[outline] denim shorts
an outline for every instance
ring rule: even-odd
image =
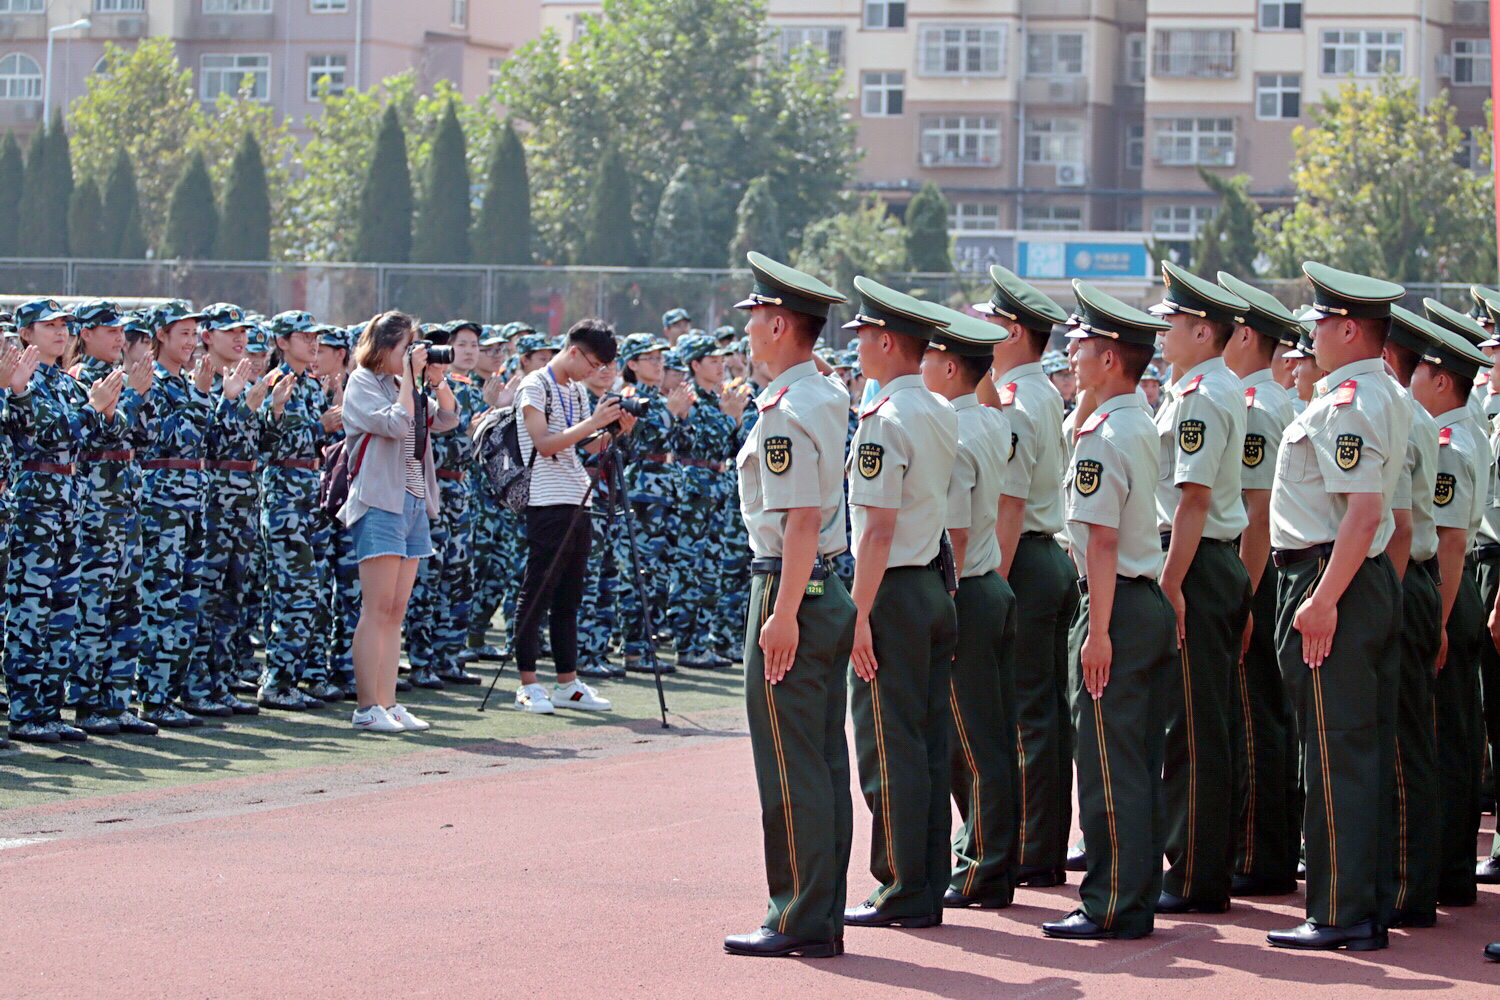
[[[370,508],[351,526],[357,559],[360,563],[369,558],[393,555],[408,559],[425,558],[433,555],[430,533],[430,521],[425,500],[406,493],[404,497],[404,510],[400,515],[378,508]]]

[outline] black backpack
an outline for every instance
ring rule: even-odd
[[[476,421],[471,431],[475,456],[496,499],[505,508],[515,513],[523,513],[529,503],[531,471],[536,458],[535,447],[529,461],[523,461],[519,439],[520,405],[517,401],[509,407],[489,410]],[[546,394],[545,416],[550,421],[551,395],[550,390]]]
[[[361,466],[369,441],[369,435],[365,435],[361,440],[358,451],[351,464],[346,437],[324,448],[319,487],[319,508],[329,519],[335,519],[347,501],[351,482]]]

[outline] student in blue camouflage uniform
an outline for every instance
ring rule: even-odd
[[[499,564],[509,544],[502,536],[501,508],[491,490],[486,476],[476,463],[468,477],[473,526],[473,566],[474,589],[471,601],[470,632],[466,648],[458,657],[462,664],[499,656],[499,650],[488,644],[487,632],[494,614],[501,604],[501,575]],[[471,378],[475,386],[498,407],[510,406],[514,393],[504,393],[505,377],[501,373],[509,353],[506,336],[501,327],[486,325],[481,333],[479,359]]]
[[[268,377],[273,386],[262,411],[265,427],[261,530],[266,540],[267,602],[270,622],[259,699],[261,706],[294,711],[324,708],[327,690],[302,692],[297,686],[313,669],[322,674],[322,645],[317,641],[323,589],[323,552],[327,528],[317,507],[321,450],[329,432],[340,428],[337,411],[330,414],[323,390],[309,370],[316,350],[315,322],[308,313],[291,311],[272,317],[272,333],[284,361]],[[326,678],[314,676],[312,686],[326,684]]]
[[[5,664],[11,737],[36,744],[87,740],[86,732],[63,722],[64,684],[71,668],[79,595],[79,514],[82,488],[73,464],[80,451],[97,447],[103,434],[117,427],[116,407],[125,376],[118,371],[86,389],[58,366],[67,347],[68,314],[53,300],[36,300],[17,307],[16,320],[26,351],[7,350],[0,362],[0,374],[10,390],[3,421],[18,472],[11,497],[14,517],[10,527]]]
[[[259,713],[258,705],[238,698],[229,687],[239,667],[237,634],[241,626],[240,607],[250,581],[249,566],[258,543],[259,484],[256,474],[261,442],[262,419],[258,411],[269,388],[263,379],[252,379],[253,364],[245,357],[250,324],[243,310],[229,303],[217,303],[205,308],[200,332],[213,373],[210,391],[215,413],[204,442],[206,498],[205,511],[205,543],[200,576],[202,622],[197,641],[198,648],[183,692],[183,707],[193,715],[222,716]]]
[[[616,556],[614,540],[624,536],[624,521],[616,505],[620,499],[610,490],[608,481],[601,480],[596,487],[590,516],[591,543],[582,598],[578,612],[578,675],[599,680],[625,676],[625,670],[609,661],[610,647],[619,630],[618,595],[623,569]],[[582,379],[593,407],[612,388],[618,376],[618,358]],[[602,476],[601,454],[590,454],[579,447],[580,460],[591,476]]]
[[[858,408],[863,389],[863,379],[860,371],[857,350],[848,350],[841,354],[836,354],[831,364],[835,374],[844,384],[850,394],[851,404],[848,416],[848,430],[845,445],[846,455],[859,423]],[[846,587],[852,588],[854,571],[852,544],[848,544],[845,551],[832,559],[834,570],[845,583]],[[846,543],[851,543],[850,524],[846,518]]]
[[[259,531],[259,514],[261,490],[260,477],[256,475],[256,501],[257,515],[252,545],[241,596],[238,618],[232,641],[232,647],[236,668],[229,684],[232,693],[258,693],[261,668],[255,651],[263,645],[263,629],[265,582],[264,538]],[[251,379],[260,380],[268,374],[270,355],[270,339],[265,319],[257,314],[247,314],[251,325],[247,333],[246,357],[251,363]]]
[[[140,537],[141,470],[134,453],[146,444],[143,410],[154,372],[148,356],[130,364],[117,406],[114,427],[104,429],[88,451],[79,455],[82,502],[80,520],[80,610],[67,701],[75,707],[77,726],[92,734],[111,735],[121,732],[150,735],[159,729],[128,710],[137,673],[141,633],[141,560]],[[79,358],[69,372],[86,388],[120,370],[126,347],[125,318],[112,301],[96,300],[77,307],[81,332],[75,346]]]
[[[715,656],[736,663],[743,663],[743,640],[750,585],[750,566],[753,555],[744,529],[739,504],[738,468],[734,461],[726,461],[723,476],[724,501],[720,509],[718,525],[715,534],[723,546],[720,580],[715,612]],[[746,401],[754,398],[762,388],[749,376],[748,343],[731,339],[719,351],[724,355],[726,372],[734,363],[735,375],[726,384],[722,395],[738,394]],[[754,405],[744,405],[736,441],[742,443],[748,436],[759,415]],[[719,333],[733,332],[733,327],[720,327]]]
[[[339,698],[351,697],[355,687],[353,668],[353,637],[360,611],[360,586],[357,557],[352,535],[337,518],[324,518],[327,527],[322,562],[324,568],[323,619],[325,623],[324,644],[326,694],[337,688]],[[312,369],[323,384],[332,405],[342,411],[342,393],[352,359],[352,345],[363,329],[361,325],[348,328],[324,326],[316,328],[318,340]],[[327,436],[325,448],[346,437],[341,426]]]
[[[200,575],[204,541],[203,443],[212,419],[212,368],[205,356],[194,365],[191,360],[199,341],[199,314],[185,300],[172,300],[153,309],[146,320],[153,331],[154,377],[146,413],[147,445],[140,451],[144,499],[141,516],[142,572],[142,641],[137,683],[143,718],[166,729],[202,725],[202,719],[175,706],[193,663],[201,620]]]
[[[683,477],[682,526],[676,537],[680,584],[672,600],[679,667],[708,668],[728,666],[730,661],[714,653],[716,617],[725,556],[723,509],[727,502],[725,467],[737,452],[741,439],[740,419],[747,397],[734,390],[721,397],[723,356],[711,338],[688,336],[679,341],[678,352],[691,371],[696,401],[683,422],[681,449],[676,453]]]
[[[469,475],[474,467],[469,423],[485,407],[478,388],[469,374],[478,358],[478,326],[468,321],[456,321],[445,326],[423,328],[423,337],[435,344],[455,347],[455,362],[452,366],[428,364],[426,379],[433,387],[446,382],[458,408],[458,424],[452,429],[431,434],[433,460],[440,493],[439,514],[429,522],[433,556],[421,561],[408,607],[405,631],[411,683],[418,687],[440,689],[447,683],[478,684],[479,677],[464,670],[458,659],[465,647],[473,598],[473,521]]]

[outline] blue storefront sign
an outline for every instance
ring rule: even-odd
[[[1098,280],[1151,277],[1151,262],[1144,244],[1116,243],[1088,243],[1051,240],[1023,240],[1017,246],[1017,272],[1026,279],[1064,279],[1077,278]]]

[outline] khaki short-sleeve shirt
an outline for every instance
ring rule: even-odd
[[[997,386],[1003,412],[1009,421],[1013,450],[1009,457],[1006,480],[1002,488],[1003,495],[1026,499],[1022,531],[1055,534],[1062,530],[1064,518],[1062,481],[1067,452],[1063,431],[1064,408],[1061,394],[1043,372],[1040,361],[1017,366],[1008,371]]]
[[[1270,369],[1262,369],[1242,379],[1246,411],[1246,428],[1241,464],[1241,490],[1271,490],[1283,432],[1295,416],[1290,395],[1274,379]]]
[[[1104,401],[1078,430],[1067,482],[1067,543],[1079,575],[1087,574],[1086,553],[1092,524],[1118,530],[1118,575],[1157,579],[1164,559],[1156,523],[1154,491],[1159,475],[1159,447],[1157,430],[1135,393],[1125,393]]]
[[[1205,539],[1232,540],[1240,535],[1248,523],[1241,497],[1241,475],[1246,423],[1243,385],[1218,356],[1193,367],[1178,380],[1156,415],[1160,452],[1160,479],[1155,490],[1159,531],[1170,531],[1180,498],[1180,486],[1189,483],[1205,486],[1212,490],[1203,532]]]
[[[1001,488],[1006,476],[1011,428],[1002,410],[979,404],[977,397],[971,394],[953,399],[952,405],[958,420],[958,447],[947,492],[947,529],[968,529],[968,542],[961,577],[974,577],[998,569],[1003,559],[995,532]]]

